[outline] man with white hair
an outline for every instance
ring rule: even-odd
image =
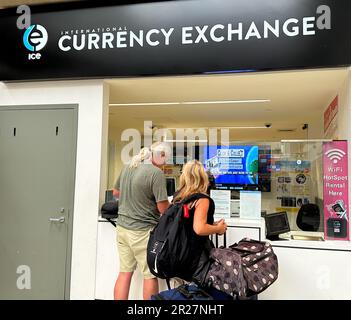
[[[138,265],[143,274],[144,279],[143,286],[143,299],[148,300],[153,295],[158,293],[158,280],[151,273],[147,265],[146,256],[146,250],[150,232],[159,221],[160,214],[163,214],[169,205],[166,186],[166,179],[161,167],[166,163],[167,159],[170,155],[170,148],[166,143],[158,142],[153,144],[150,148],[142,148],[138,155],[134,156],[130,164],[124,167],[116,182],[113,193],[119,200],[119,208],[117,222],[117,245],[119,253],[120,265],[119,273],[114,290],[114,296],[115,300],[127,300],[128,298],[131,280],[137,265]]]

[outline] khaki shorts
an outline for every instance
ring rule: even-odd
[[[146,230],[129,230],[124,228],[120,226],[117,226],[117,246],[119,255],[120,267],[120,272],[135,272],[137,265],[141,271],[143,275],[144,279],[151,279],[156,277],[149,271],[146,258],[147,252],[147,246],[150,234],[152,229]]]

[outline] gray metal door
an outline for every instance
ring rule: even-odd
[[[70,258],[74,190],[75,160],[77,119],[77,108],[73,106],[42,106],[38,107],[24,107],[10,108],[0,107],[0,299],[69,299]]]

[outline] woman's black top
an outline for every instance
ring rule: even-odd
[[[188,226],[187,233],[190,238],[189,243],[190,249],[193,254],[193,258],[189,266],[189,270],[195,272],[198,267],[199,261],[202,254],[205,248],[208,248],[210,240],[209,241],[209,236],[203,236],[196,234],[193,228],[196,203],[194,203],[200,199],[198,199],[188,204],[189,208],[189,218],[182,221],[186,221],[186,225]],[[209,206],[207,214],[207,223],[212,225],[214,221],[214,217],[215,205],[213,200],[209,196],[205,197],[209,200]],[[193,280],[191,279],[183,279],[186,280]]]

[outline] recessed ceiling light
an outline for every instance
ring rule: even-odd
[[[232,100],[214,101],[196,101],[184,102],[181,104],[228,104],[247,103],[259,103],[270,102],[270,100],[264,99],[257,99],[253,100]]]
[[[174,102],[156,102],[134,103],[114,103],[108,104],[111,106],[140,106],[161,105],[182,105],[213,104],[231,104],[252,103],[264,103],[272,101],[268,99],[252,99],[250,100],[230,100],[208,101],[196,101]]]
[[[182,103],[178,102],[152,102],[150,103],[124,103],[108,104],[111,106],[141,106],[158,105],[179,105]]]
[[[212,127],[191,127],[194,129],[218,129],[216,130],[225,129],[269,129],[272,127],[266,126],[259,126],[255,125],[249,126],[251,125],[247,125],[245,126],[234,126]],[[188,128],[176,127],[167,127],[162,129],[169,130],[186,129]]]
[[[307,140],[281,140],[282,143],[306,143],[323,142],[330,142],[334,140],[331,139],[311,139]]]
[[[272,127],[267,126],[232,126],[230,127],[220,127],[217,129],[268,129]]]
[[[207,140],[200,140],[192,139],[194,140],[181,139],[169,140],[165,139],[164,142],[176,142],[191,143],[206,143],[209,141]]]

